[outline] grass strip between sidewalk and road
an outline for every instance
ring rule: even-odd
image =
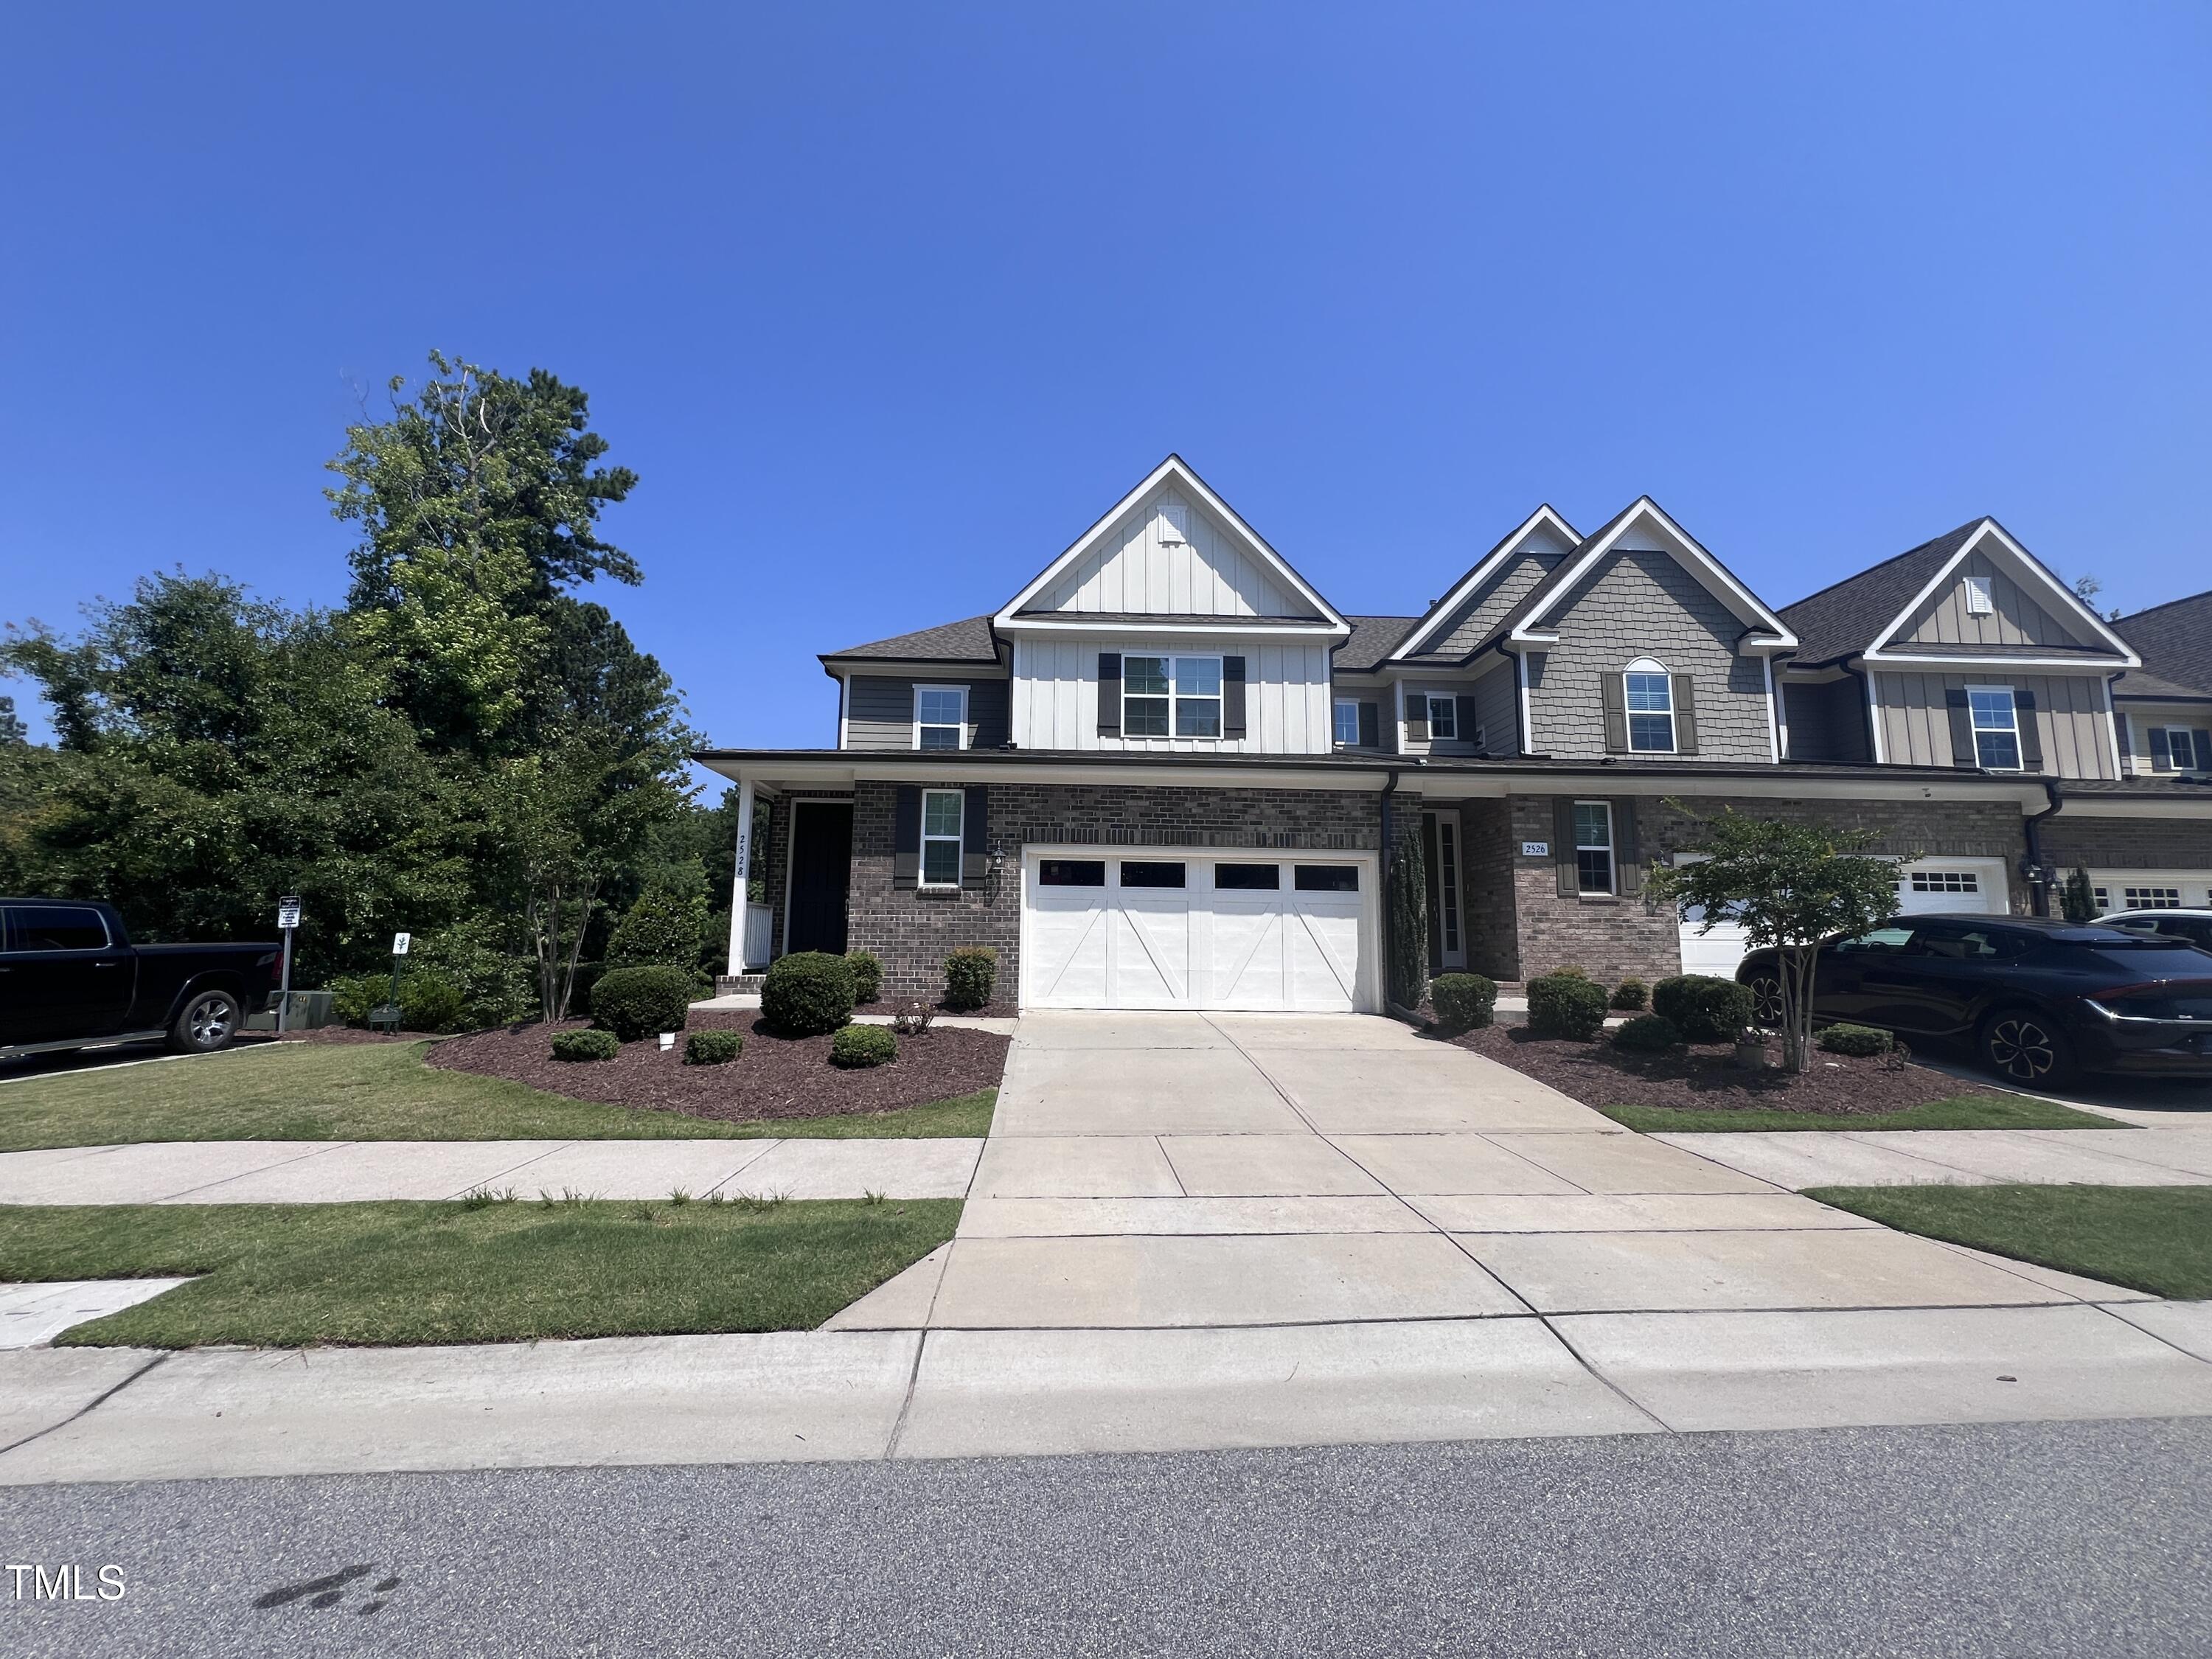
[[[1833,1187],[1810,1189],[1804,1195],[1895,1228],[2170,1298],[2212,1298],[2212,1186],[2136,1187],[2003,1184],[1984,1186]]]
[[[0,1281],[204,1275],[148,1302],[69,1329],[56,1344],[177,1348],[201,1346],[424,1345],[811,1328],[952,1237],[962,1206],[958,1200],[465,1200],[293,1206],[135,1206],[0,1207]]]
[[[409,1140],[980,1137],[988,1133],[996,1090],[886,1113],[730,1121],[571,1099],[505,1079],[433,1068],[422,1063],[428,1043],[288,1043],[153,1064],[33,1078],[0,1084],[0,1151],[161,1141],[261,1139]]]
[[[1607,1104],[1596,1109],[1633,1131],[1653,1133],[2008,1129],[2108,1129],[2130,1127],[2106,1117],[2022,1097],[1961,1096],[1887,1113],[1825,1114],[1766,1109],[1683,1109]]]

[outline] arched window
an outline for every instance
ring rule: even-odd
[[[1675,714],[1670,675],[1662,664],[1646,657],[1630,663],[1624,675],[1629,746],[1632,752],[1674,753],[1676,750]]]

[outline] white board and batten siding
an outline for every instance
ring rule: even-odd
[[[1311,605],[1208,517],[1203,509],[1171,488],[1157,494],[1127,516],[1120,527],[1024,605],[1024,612],[1095,613],[1318,618]]]
[[[1020,637],[1013,643],[1013,741],[1023,750],[1096,750],[1205,753],[1328,754],[1332,749],[1328,641],[1261,641],[1225,633],[1146,637],[1133,631],[1065,639]],[[1247,735],[1241,738],[1133,738],[1098,733],[1098,659],[1101,652],[1143,653],[1242,655],[1246,661]]]

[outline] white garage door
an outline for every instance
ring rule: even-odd
[[[1276,852],[1030,851],[1025,857],[1020,1005],[1027,1008],[1150,1009],[1354,1012],[1376,1006],[1371,961],[1375,884],[1372,862],[1340,856],[1286,856]]]
[[[1898,908],[1902,915],[1942,912],[2005,913],[2008,908],[2004,860],[1997,859],[1927,859],[1899,868]],[[1683,973],[1732,978],[1749,947],[1741,925],[1723,920],[1708,933],[1700,931],[1702,911],[1681,924],[1680,939]]]

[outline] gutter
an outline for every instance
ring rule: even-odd
[[[2030,881],[2033,890],[2033,902],[2036,916],[2049,917],[2051,877],[2045,863],[2039,832],[2042,823],[2063,811],[2065,799],[2058,781],[2053,777],[2042,780],[2049,804],[2042,811],[2024,816],[2023,823]]]

